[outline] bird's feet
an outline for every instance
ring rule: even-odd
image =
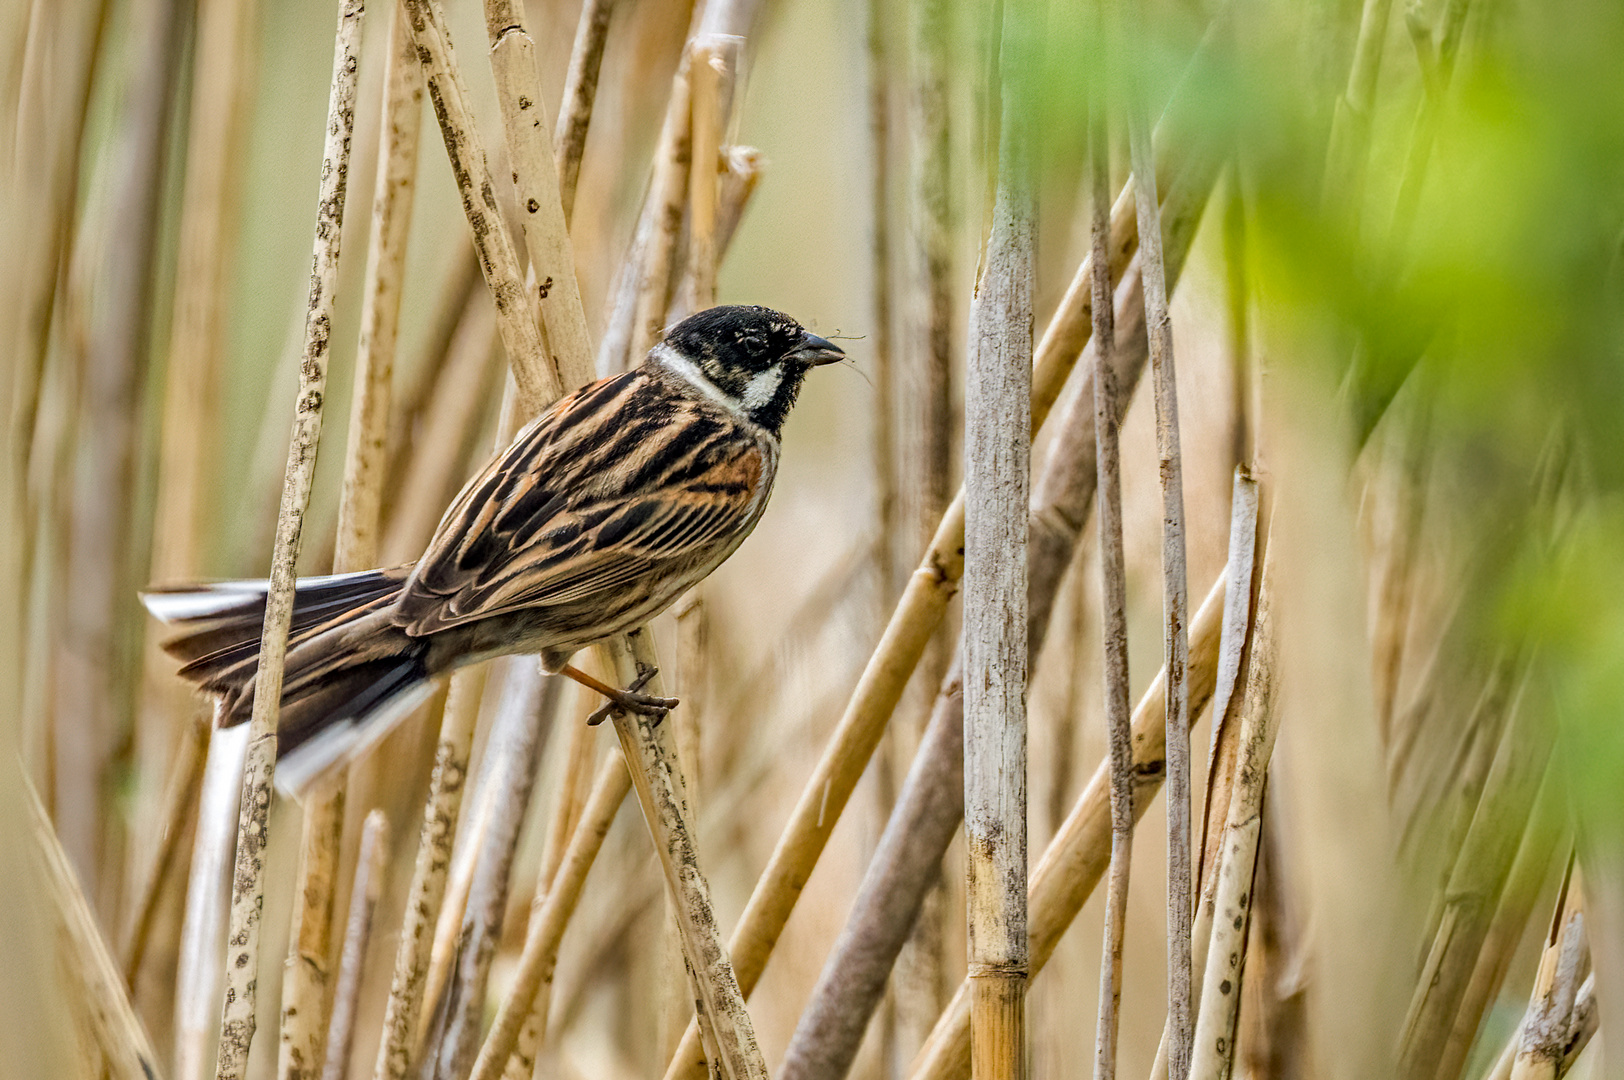
[[[624,691],[601,684],[595,688],[608,699],[604,705],[590,714],[587,720],[588,725],[595,726],[619,712],[629,712],[651,717],[655,725],[661,722],[670,710],[679,704],[678,699],[647,694],[639,692],[658,672],[658,668],[651,668],[641,674]]]

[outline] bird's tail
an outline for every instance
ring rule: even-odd
[[[278,787],[301,796],[316,782],[362,754],[433,692],[426,642],[411,637],[393,623],[391,608],[411,569],[406,567],[298,580],[286,659],[278,734]],[[141,597],[152,616],[182,631],[162,644],[165,651],[183,663],[178,673],[218,699],[221,726],[234,726],[250,719],[268,587],[263,580],[152,588]]]

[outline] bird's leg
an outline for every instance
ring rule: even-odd
[[[643,673],[625,690],[611,686],[571,665],[565,665],[559,673],[596,692],[608,699],[607,703],[588,716],[587,724],[596,726],[616,711],[622,710],[654,717],[657,724],[671,708],[678,706],[678,699],[640,693],[641,688],[659,672],[653,667]]]

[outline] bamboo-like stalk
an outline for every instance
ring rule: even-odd
[[[535,660],[527,657],[511,660],[487,751],[491,765],[485,784],[490,785],[492,814],[485,830],[468,842],[477,844],[474,875],[458,941],[456,970],[447,990],[449,1002],[433,1075],[444,1080],[466,1077],[480,1045],[481,1025],[485,1015],[486,984],[507,904],[508,886],[522,822],[530,803],[543,741],[562,700],[563,679],[546,675]]]
[[[787,1051],[780,1080],[839,1080],[847,1073],[887,979],[926,900],[931,881],[964,815],[962,665],[957,658],[945,677],[920,746],[843,929],[828,958]],[[1073,556],[1094,496],[1097,475],[1093,392],[1086,387],[1068,403],[1038,483],[1029,525],[1030,543],[1028,661],[1037,656],[1048,632],[1053,596]],[[1110,352],[1123,393],[1116,397],[1117,417],[1125,410],[1148,357],[1137,273],[1132,269],[1118,288],[1113,322],[1117,340]],[[1085,372],[1095,366],[1085,350]]]
[[[542,342],[537,298],[526,288],[524,275],[496,202],[492,178],[438,0],[404,0],[412,35],[423,68],[428,96],[437,117],[483,273],[495,301],[498,329],[518,386],[519,399],[526,415],[535,415],[563,394],[562,386]]]
[[[1184,508],[1176,381],[1153,150],[1147,104],[1138,90],[1129,96],[1128,126],[1134,197],[1137,215],[1155,405],[1157,455],[1162,492],[1163,648],[1171,716],[1167,725],[1167,860],[1167,966],[1170,1080],[1186,1080],[1189,1074],[1192,1032],[1190,812],[1189,705],[1185,678],[1188,661],[1188,587],[1185,553]]]
[[[707,1058],[726,1080],[766,1080],[767,1072],[742,992],[716,926],[708,885],[698,864],[682,778],[676,766],[668,727],[648,717],[618,713],[613,721],[670,893],[674,897],[679,933],[692,984],[698,1020]],[[612,668],[623,686],[643,678],[647,692],[659,696],[658,666],[650,633],[645,626],[597,647],[605,666]]]
[[[514,972],[511,988],[490,1029],[471,1074],[471,1080],[495,1080],[502,1075],[542,985],[551,981],[562,933],[579,900],[587,876],[616,813],[633,785],[626,760],[611,755],[599,768],[590,797],[566,849],[551,887],[533,913],[527,930],[525,944]]]
[[[1039,861],[1030,882],[1029,921],[1032,972],[1035,977],[1049,960],[1063,934],[1105,872],[1109,861],[1109,784],[1107,763],[1102,762]],[[1166,669],[1160,670],[1134,710],[1135,817],[1142,817],[1162,782],[1165,757],[1165,725],[1167,720]],[[962,1080],[970,1075],[969,991],[962,984],[908,1073],[913,1080]],[[1212,696],[1215,681],[1225,579],[1221,574],[1192,619],[1189,681],[1192,716],[1198,717]]]
[[[300,365],[300,383],[267,596],[239,817],[236,867],[233,879],[228,963],[216,1071],[217,1080],[242,1080],[256,1025],[255,1011],[260,922],[263,906],[265,859],[286,646],[293,605],[296,561],[320,443],[325,386],[358,78],[360,34],[364,15],[364,0],[342,0],[338,18],[304,347]]]
[[[610,20],[616,0],[584,0],[581,9],[553,140],[557,152],[560,198],[566,222],[572,218],[576,190],[599,79]]]
[[[574,250],[561,200],[558,170],[543,106],[534,43],[525,24],[523,4],[517,0],[485,0],[484,6],[492,66],[529,260],[534,276],[546,347],[562,383],[554,399],[567,387],[581,386],[593,378],[592,350],[575,270]],[[527,415],[535,415],[548,401],[525,401]]]
[[[967,849],[968,955],[974,1077],[1022,1080],[1027,1074],[1025,995],[1029,972],[1027,922],[1027,745],[1025,688],[1027,664],[1027,508],[1030,484],[1030,421],[1034,215],[1026,96],[1018,91],[1020,66],[1030,58],[1026,12],[1019,5],[1005,4],[999,68],[1002,115],[993,221],[972,306],[965,413],[964,670],[964,826]]]
[[[1120,458],[1117,393],[1111,355],[1115,339],[1107,249],[1109,238],[1109,123],[1103,97],[1104,79],[1096,79],[1089,109],[1089,166],[1091,214],[1091,287],[1094,353],[1092,392],[1097,471],[1097,530],[1100,553],[1104,698],[1109,751],[1112,826],[1111,857],[1104,926],[1093,1074],[1095,1080],[1115,1080],[1127,900],[1130,878],[1133,791],[1125,557],[1122,529]]]
[[[1280,721],[1275,705],[1278,685],[1269,568],[1272,551],[1266,553],[1252,635],[1252,644],[1239,737],[1239,759],[1229,804],[1219,860],[1213,871],[1217,883],[1212,904],[1213,915],[1190,1071],[1197,1080],[1219,1080],[1230,1075],[1233,1065],[1236,1027],[1246,945],[1268,767]]]
[[[387,871],[389,828],[387,818],[380,808],[368,812],[363,827],[349,909],[330,1011],[330,1022],[325,1041],[321,1080],[343,1080],[347,1075],[363,972],[376,907],[384,887]]]
[[[452,676],[436,750],[435,761],[408,898],[404,923],[401,929],[374,1073],[375,1080],[402,1080],[409,1072],[435,924],[445,892],[448,868],[469,767],[474,732],[487,666],[483,664],[461,670]]]
[[[752,991],[804,886],[928,643],[944,615],[962,573],[963,501],[959,497],[950,505],[920,565],[913,574],[855,688],[844,713],[787,822],[730,941],[729,950],[742,987]],[[1039,432],[1090,335],[1090,266],[1085,259],[1037,347],[1032,374],[1032,433]],[[1214,163],[1205,155],[1196,155],[1182,176],[1168,187],[1168,236],[1180,238],[1168,250],[1183,254],[1212,182]],[[1111,260],[1114,277],[1120,276],[1135,249],[1130,196],[1122,194],[1113,206]],[[666,1080],[698,1078],[704,1065],[694,1024],[690,1024],[678,1052],[667,1069]]]

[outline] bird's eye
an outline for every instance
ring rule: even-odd
[[[740,339],[739,345],[747,354],[753,357],[758,357],[765,351],[766,345],[765,339],[757,335],[748,335]]]

